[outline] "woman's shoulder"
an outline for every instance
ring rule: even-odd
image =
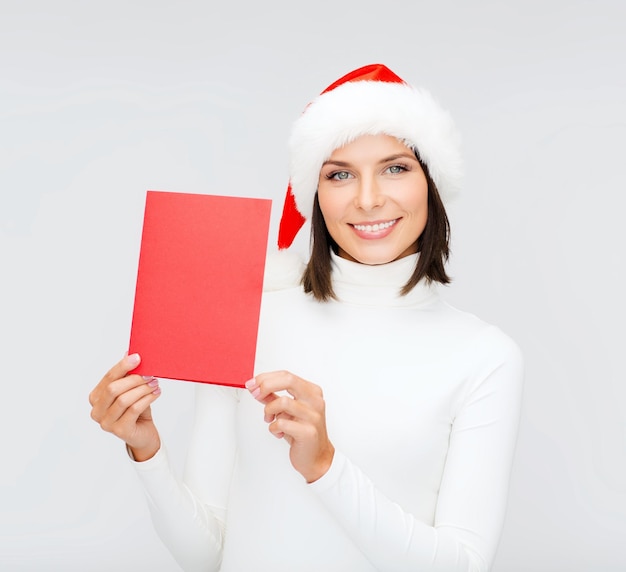
[[[516,341],[499,325],[484,319],[469,311],[460,309],[443,300],[440,300],[440,309],[445,317],[446,328],[450,334],[458,336],[465,340],[465,346],[470,348],[474,352],[486,352],[490,354],[496,353],[501,355],[520,356],[522,351]]]

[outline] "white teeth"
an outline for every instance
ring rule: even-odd
[[[372,225],[356,225],[358,224],[353,225],[355,229],[364,232],[375,232],[386,229],[392,226],[396,223],[398,219],[394,219],[394,220],[383,223],[379,223]]]

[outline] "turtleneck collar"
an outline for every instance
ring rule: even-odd
[[[350,261],[342,258],[331,252],[333,288],[339,301],[351,304],[378,307],[382,306],[404,308],[413,308],[425,306],[438,299],[437,289],[435,284],[428,285],[425,280],[421,280],[407,295],[402,296],[399,291],[408,282],[417,262],[418,254],[410,255],[392,262],[380,265],[368,265]]]

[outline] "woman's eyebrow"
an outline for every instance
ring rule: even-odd
[[[385,158],[380,160],[379,163],[380,164],[397,160],[398,159],[411,159],[417,162],[417,159],[413,153],[408,152],[406,153],[402,153],[394,154]]]
[[[328,165],[332,165],[340,167],[349,167],[350,163],[349,162],[333,160],[326,160],[322,165],[322,167]]]
[[[398,153],[384,158],[378,161],[378,164],[382,164],[388,162],[394,161],[398,159],[410,159],[417,162],[415,155],[409,152],[405,153]],[[331,165],[339,167],[350,167],[351,163],[345,161],[333,160],[326,160],[321,166]]]

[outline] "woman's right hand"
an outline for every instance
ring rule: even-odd
[[[89,400],[92,407],[91,416],[105,431],[113,433],[128,445],[136,461],[144,461],[154,456],[161,446],[159,434],[153,422],[150,406],[159,396],[161,392],[156,378],[143,376],[136,374],[128,375],[128,372],[136,368],[141,360],[138,354],[127,355],[110,370],[90,393]]]

